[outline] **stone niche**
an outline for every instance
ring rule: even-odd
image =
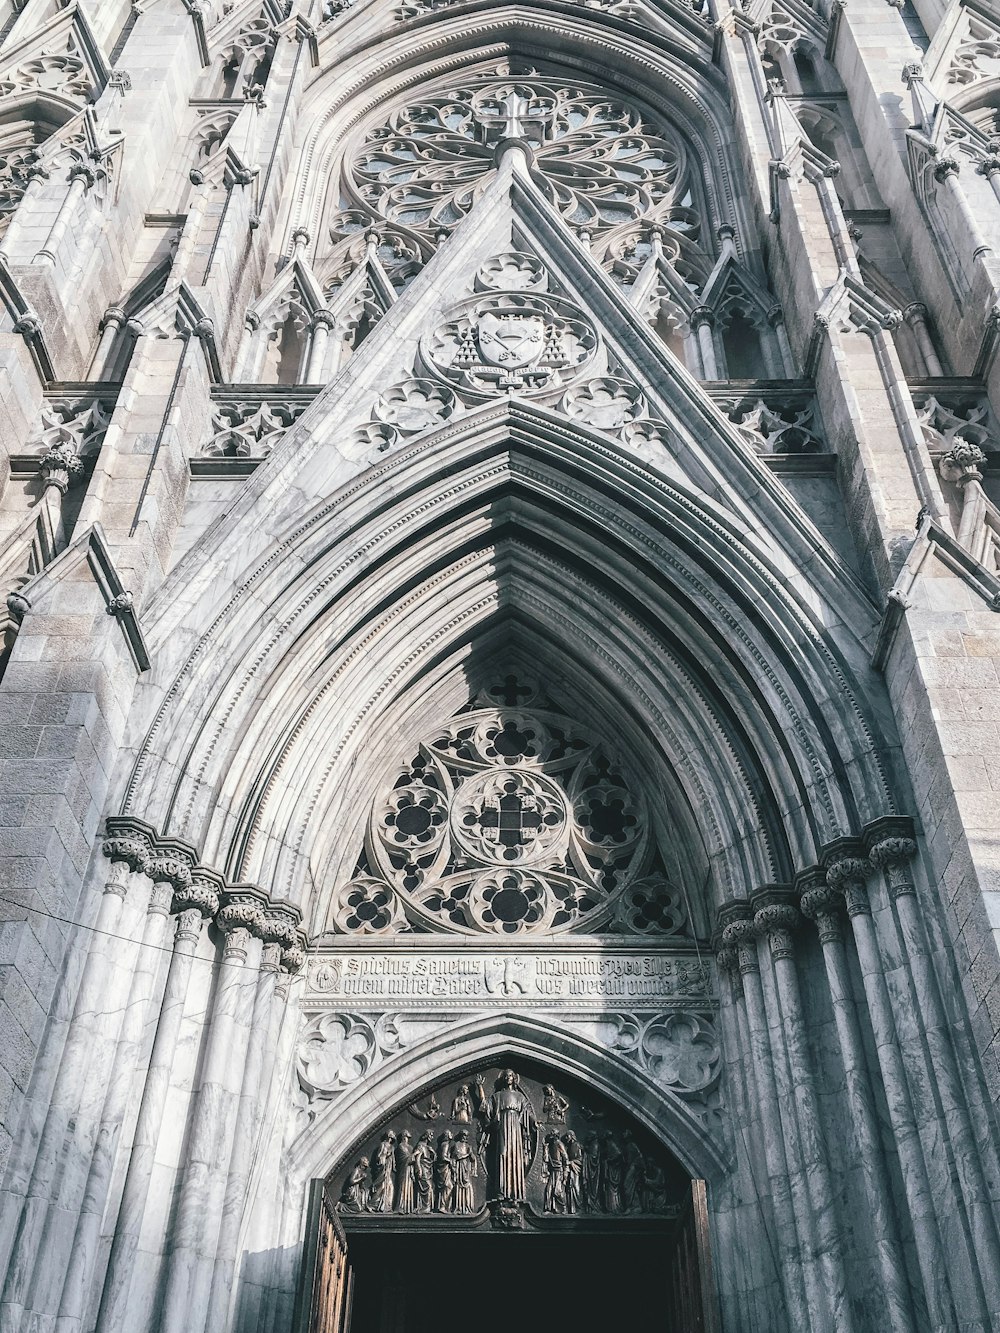
[[[347,1230],[387,1230],[647,1230],[668,1227],[680,1216],[690,1196],[690,1179],[668,1150],[610,1101],[577,1081],[521,1061],[476,1067],[424,1092],[377,1127],[341,1161],[327,1179],[327,1189]]]

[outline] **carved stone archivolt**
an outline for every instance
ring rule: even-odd
[[[645,797],[624,761],[590,732],[547,708],[486,706],[459,715],[417,745],[410,761],[393,770],[371,809],[364,849],[351,880],[335,890],[330,922],[336,932],[377,935],[408,929],[517,936],[572,929],[634,929],[643,934],[671,934],[683,926],[680,899],[665,877]]]
[[[419,1225],[513,1229],[608,1223],[608,1219],[632,1218],[637,1222],[676,1217],[687,1181],[675,1159],[608,1101],[569,1080],[559,1081],[539,1070],[519,1066],[481,1070],[434,1089],[400,1112],[371,1136],[329,1179],[341,1213],[350,1225],[380,1228]]]

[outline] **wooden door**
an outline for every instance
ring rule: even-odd
[[[294,1333],[349,1333],[353,1288],[353,1275],[348,1259],[346,1237],[335,1207],[335,1203],[323,1180],[315,1180],[311,1183],[304,1259],[293,1319]]]
[[[706,1182],[698,1179],[692,1181],[690,1199],[678,1227],[670,1268],[669,1333],[720,1333],[720,1324],[714,1286],[709,1236]]]

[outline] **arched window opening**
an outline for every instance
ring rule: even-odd
[[[42,166],[39,149],[69,118],[69,111],[56,113],[49,103],[23,103],[0,114],[0,236],[7,227],[33,177],[40,172]]]
[[[804,95],[818,94],[823,91],[821,82],[818,75],[812,54],[805,48],[800,45],[794,49],[793,60],[800,93]]]
[[[719,318],[723,348],[728,379],[750,379],[767,377],[768,371],[763,353],[760,332],[745,308],[730,306]]]
[[[437,87],[366,128],[360,141],[345,154],[338,188],[331,188],[329,211],[318,234],[339,237],[359,228],[388,226],[429,254],[470,210],[494,169],[493,146],[505,138],[522,137],[532,145],[536,177],[568,224],[591,244],[597,256],[617,230],[653,221],[697,249],[710,232],[699,157],[676,127],[662,124],[650,110],[584,80],[565,82],[563,74],[498,75],[495,70],[468,75],[461,83]]]
[[[217,91],[217,96],[222,99],[230,99],[236,96],[241,64],[240,56],[233,54],[221,65],[220,76]]]
[[[288,385],[300,382],[303,376],[305,359],[308,343],[307,332],[309,321],[309,314],[297,300],[293,300],[276,313],[266,334],[266,350],[259,379],[264,383]]]

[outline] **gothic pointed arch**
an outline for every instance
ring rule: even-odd
[[[521,185],[518,149],[450,248],[436,257],[399,305],[421,345],[425,378],[399,378],[403,347],[393,330],[379,326],[360,351],[351,392],[376,391],[371,418],[354,426],[340,414],[341,380],[325,390],[257,476],[222,530],[175,574],[174,583],[210,597],[213,548],[246,531],[248,560],[239,595],[212,613],[208,630],[171,657],[172,684],[161,674],[162,702],[129,787],[129,807],[157,802],[165,827],[200,846],[235,878],[267,882],[302,906],[316,930],[330,917],[329,887],[351,878],[345,830],[361,831],[378,780],[376,761],[403,727],[440,726],[489,682],[471,676],[504,668],[504,657],[532,655],[554,674],[572,680],[569,711],[585,712],[587,695],[601,699],[615,731],[657,734],[665,762],[663,784],[678,791],[678,844],[687,848],[686,878],[697,883],[716,859],[722,886],[779,877],[886,800],[885,749],[851,682],[861,643],[822,632],[780,566],[795,547],[833,596],[847,592],[838,562],[728,423],[634,314],[629,322],[630,364],[624,361],[622,315],[612,300],[600,311],[600,269],[585,261],[593,314],[610,343],[616,373],[587,377],[596,344],[566,298],[519,286],[513,299],[522,314],[537,301],[539,348],[561,330],[558,354],[532,372],[536,394],[562,384],[553,406],[491,402],[497,371],[450,359],[474,334],[461,322],[422,332],[421,304],[432,310],[441,267],[479,274],[488,295],[469,298],[489,314],[513,274],[558,272],[568,292],[575,249],[552,250],[560,225],[528,176]],[[285,474],[297,476],[295,505],[275,533],[276,547],[253,538],[254,513]],[[766,510],[749,501],[742,513],[707,499],[703,479],[724,460],[728,476],[744,473]],[[788,846],[780,812],[803,806],[817,809],[812,845]],[[493,263],[515,223],[502,202],[513,200],[525,256]],[[696,663],[719,654],[730,663],[721,684],[704,680]],[[844,623],[873,615],[860,587],[854,585]],[[736,682],[767,662],[769,684],[746,691]],[[295,580],[273,558],[276,549],[297,551]],[[369,609],[360,620],[345,613],[347,589]],[[343,780],[367,754],[365,781]],[[816,704],[820,697],[839,700],[831,716]],[[745,539],[755,525],[766,535],[762,546]],[[306,891],[307,882],[328,885],[320,899]],[[306,478],[315,498],[303,507]]]

